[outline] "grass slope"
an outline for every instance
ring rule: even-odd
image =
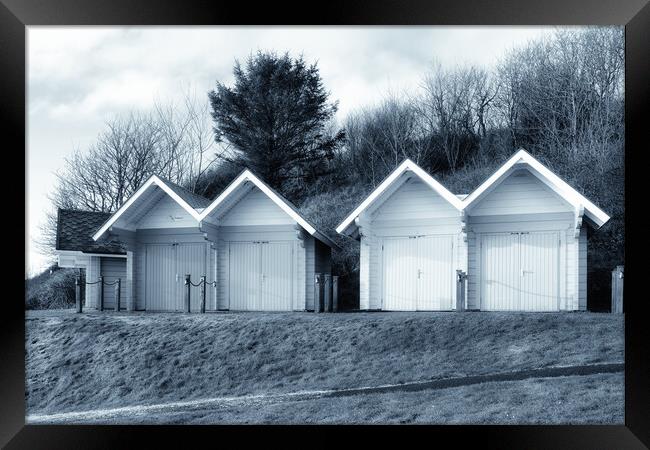
[[[624,424],[624,373],[617,373],[492,383],[417,392],[397,392],[377,394],[365,394],[339,398],[328,398],[272,404],[186,411],[106,421],[99,420],[94,423],[135,424],[302,424],[307,423],[330,424],[571,424]]]
[[[463,375],[488,374],[497,371],[604,362],[623,361],[623,319],[621,315],[582,313],[533,314],[517,313],[358,313],[345,314],[281,313],[234,313],[201,315],[128,313],[89,313],[77,315],[68,311],[27,312],[26,397],[28,414],[49,413],[230,395],[326,388],[367,386]],[[397,399],[420,394],[384,394]]]

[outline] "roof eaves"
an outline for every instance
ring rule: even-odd
[[[316,237],[328,246],[339,249],[341,248],[323,232],[319,230],[301,214],[298,208],[281,194],[263,181],[252,170],[245,168],[234,178],[210,204],[200,214],[200,221],[206,217],[234,191],[236,187],[246,181],[249,181],[261,190],[286,213],[290,216],[311,235]]]
[[[599,208],[583,195],[543,164],[536,159],[524,149],[520,149],[511,157],[505,162],[462,201],[464,205],[462,209],[467,209],[476,201],[493,185],[503,180],[507,175],[509,170],[519,164],[523,164],[538,177],[541,176],[548,182],[554,185],[559,190],[558,195],[562,195],[565,200],[576,207],[581,204],[585,209],[587,213],[593,215],[596,219],[595,224],[600,223],[599,227],[605,224],[611,217]]]
[[[461,211],[463,207],[462,201],[459,199],[439,182],[415,163],[411,160],[407,158],[398,166],[343,220],[336,228],[336,233],[342,233],[351,226],[355,218],[369,206],[391,185],[405,172],[409,170],[415,174],[432,189],[458,210]]]
[[[127,201],[104,222],[92,236],[93,240],[97,240],[105,233],[108,228],[108,225],[114,223],[125,211],[129,209],[138,198],[154,183],[175,201],[196,220],[201,220],[201,214],[159,177],[156,175],[151,175],[147,180]]]

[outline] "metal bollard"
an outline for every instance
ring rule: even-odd
[[[119,313],[121,294],[121,278],[118,278],[115,285],[115,311]]]
[[[323,286],[323,278],[321,274],[315,274],[315,282],[314,305],[314,312],[318,313],[322,312],[323,295],[324,291]]]
[[[324,298],[323,302],[325,307],[323,308],[325,312],[332,312],[332,295],[331,274],[323,274],[324,280],[323,286],[324,292]]]
[[[186,285],[185,297],[186,311],[188,314],[191,310],[190,305],[191,276],[190,274],[186,274],[185,277],[185,287]]]
[[[99,276],[99,280],[100,298],[99,310],[102,311],[104,310],[104,278],[103,276]]]
[[[204,275],[202,276],[201,277],[201,287],[200,285],[201,291],[201,307],[200,309],[201,313],[205,313],[206,295],[206,276]]]
[[[75,279],[75,294],[76,310],[77,314],[82,312],[81,291],[81,281],[79,276],[78,275]]]
[[[465,287],[466,283],[465,282],[467,278],[467,274],[461,270],[456,270],[457,275],[456,294],[456,306],[455,311],[463,311],[465,302]]]

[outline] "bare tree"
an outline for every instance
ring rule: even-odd
[[[423,91],[419,104],[419,109],[429,134],[437,137],[439,149],[444,155],[451,172],[455,171],[476,148],[480,138],[486,136],[490,111],[496,94],[496,89],[485,71],[473,67],[445,69],[438,63],[426,74],[422,85]]]
[[[193,192],[201,194],[204,193],[198,191],[201,184],[202,178],[208,171],[218,160],[217,151],[222,153],[229,144],[222,144],[219,149],[215,142],[214,135],[212,128],[212,122],[209,103],[198,98],[195,92],[188,92],[185,95],[184,100],[186,115],[187,113],[188,125],[186,131],[186,137],[187,146],[190,150],[187,166],[187,177],[186,184]]]
[[[432,160],[433,142],[422,122],[417,103],[411,98],[391,92],[377,106],[359,110],[349,116],[346,123],[346,133],[347,137],[346,152],[351,164],[364,181],[374,186],[407,157],[432,171],[437,168]]]
[[[500,88],[498,99],[498,109],[517,146],[524,146],[533,151],[538,151],[553,161],[563,161],[578,164],[589,159],[591,168],[603,175],[612,165],[612,157],[616,158],[620,152],[612,152],[611,144],[622,146],[622,105],[624,56],[622,33],[620,29],[609,27],[581,30],[559,30],[547,38],[533,42],[523,48],[513,50],[500,65],[498,73]]]
[[[109,212],[117,210],[152,174],[156,174],[196,192],[201,178],[216,160],[214,139],[212,133],[208,101],[187,90],[180,106],[170,103],[157,102],[152,111],[140,112],[136,111],[108,120],[105,128],[85,151],[77,149],[65,160],[64,167],[57,172],[57,186],[49,198],[54,208],[47,216],[41,227],[41,238],[36,243],[40,251],[45,254],[51,253],[54,247],[56,232],[56,208],[62,208]]]

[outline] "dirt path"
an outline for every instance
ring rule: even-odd
[[[238,406],[253,406],[261,404],[278,403],[332,397],[341,397],[362,394],[440,389],[491,382],[515,381],[533,378],[545,378],[620,372],[624,371],[624,363],[610,363],[589,365],[556,367],[471,376],[440,379],[407,383],[334,390],[317,390],[286,393],[253,395],[234,397],[221,397],[157,404],[129,406],[125,407],[43,415],[35,414],[27,416],[26,422],[30,424],[43,423],[78,423],[104,421],[109,421],[114,418],[139,417],[160,413],[162,414],[210,408],[217,409]]]

